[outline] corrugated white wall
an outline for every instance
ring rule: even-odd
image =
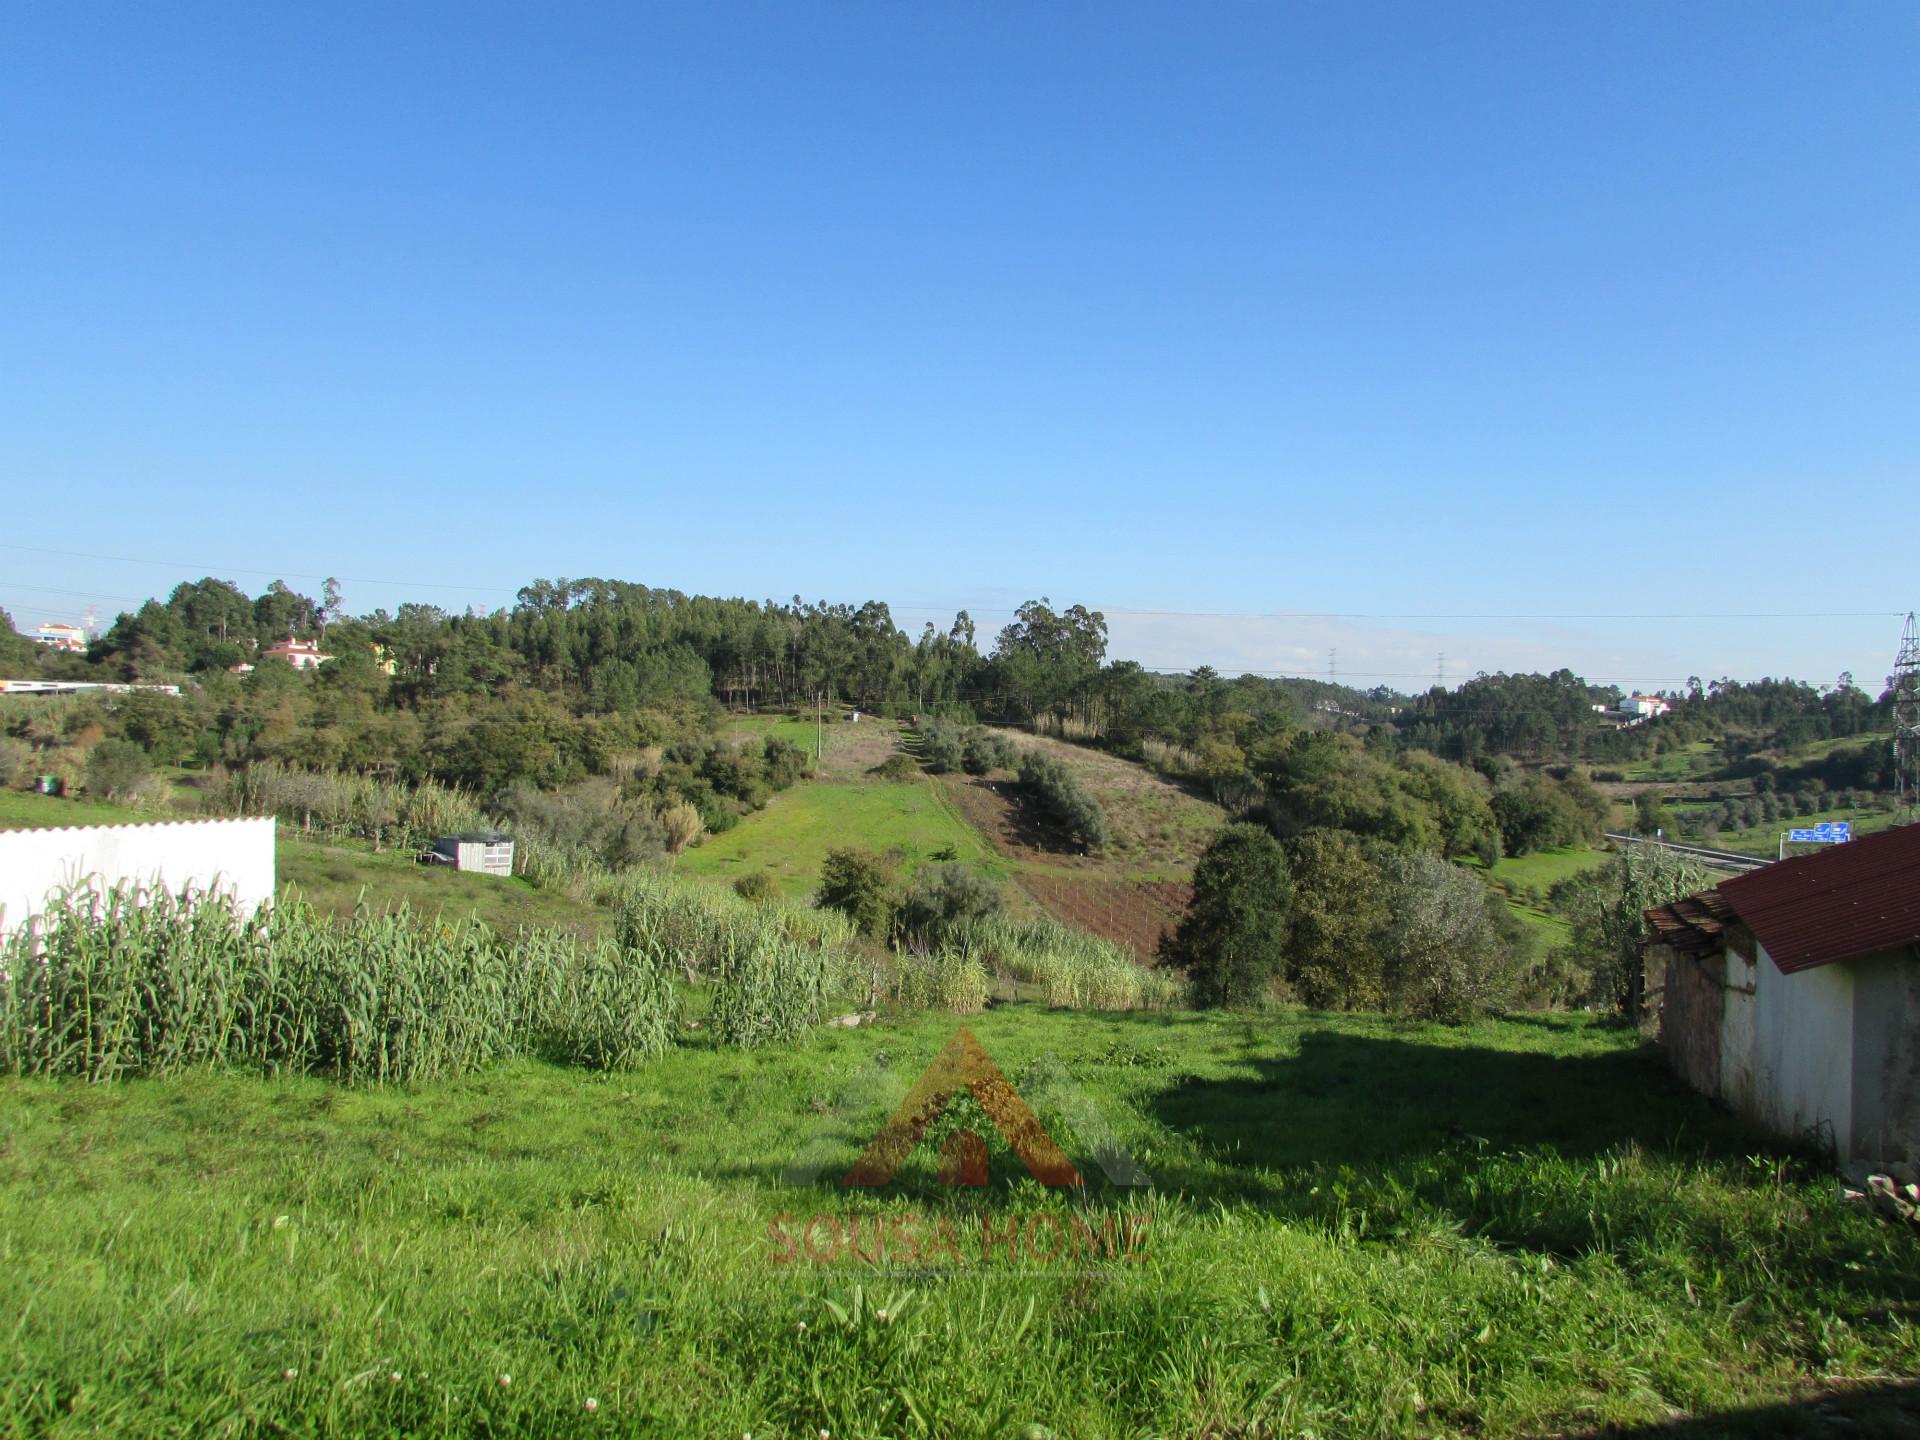
[[[108,887],[124,882],[163,887],[176,893],[185,888],[232,891],[249,914],[275,893],[275,820],[269,817],[58,829],[0,831],[0,935],[10,934],[41,912],[51,895],[84,881]]]

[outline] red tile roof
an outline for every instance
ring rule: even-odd
[[[1719,894],[1757,938],[1783,974],[1920,942],[1920,823],[1839,844],[1823,852],[1790,859],[1719,883]]]

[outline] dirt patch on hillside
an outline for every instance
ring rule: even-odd
[[[988,838],[996,850],[1011,859],[1025,863],[1082,855],[1081,847],[1057,827],[1050,824],[1018,792],[1017,783],[1005,778],[971,779],[958,775],[944,777],[946,792],[963,818]]]
[[[945,791],[962,817],[989,839],[996,851],[1016,864],[1017,883],[1050,914],[1074,927],[1129,947],[1143,962],[1152,958],[1162,936],[1178,922],[1191,895],[1191,886],[1180,880],[1143,880],[1131,877],[1114,859],[1081,855],[1077,845],[1035,815],[1010,780],[945,776]]]
[[[1066,764],[1106,813],[1114,840],[1105,858],[1135,868],[1189,871],[1212,836],[1229,820],[1223,808],[1167,780],[1136,763],[1064,741],[1014,732],[1015,742],[1023,748],[1038,749]]]
[[[1144,882],[1051,872],[1026,872],[1019,881],[1053,916],[1076,928],[1128,947],[1142,963],[1152,960],[1163,937],[1174,929],[1191,896],[1191,886],[1176,882]]]
[[[899,729],[894,723],[865,716],[858,722],[842,719],[825,727],[825,752],[817,771],[821,780],[865,780],[872,769],[882,763],[898,749]]]

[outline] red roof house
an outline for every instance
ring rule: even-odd
[[[334,657],[320,651],[319,646],[313,642],[290,638],[276,642],[266,647],[261,653],[264,658],[285,660],[297,669],[314,669]]]

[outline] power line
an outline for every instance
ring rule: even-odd
[[[1210,619],[1447,620],[1584,621],[1625,621],[1900,618],[1900,611],[1834,612],[1799,611],[1626,613],[1376,612],[1312,610],[1238,611],[1229,612],[1117,606],[1088,607],[1104,615]],[[1,550],[173,569],[182,573],[196,570],[208,575],[221,572],[357,584],[517,595],[521,587],[318,574],[261,568],[138,558],[0,542]],[[949,614],[961,609],[988,615],[1017,615],[1017,608],[981,605],[903,602],[889,605],[889,611],[918,614]]]

